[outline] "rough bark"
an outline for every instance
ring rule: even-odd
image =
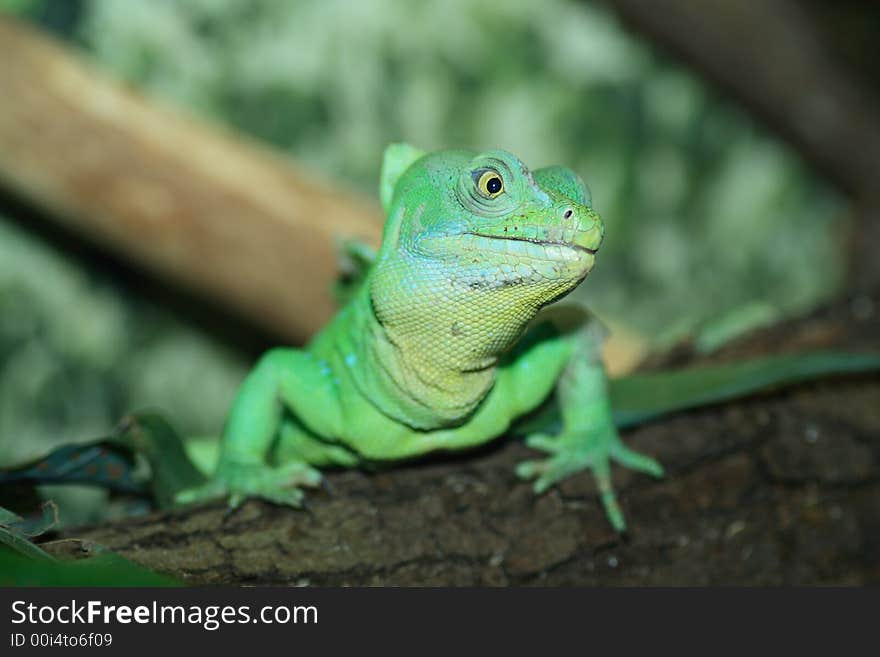
[[[628,541],[610,531],[588,476],[581,475],[539,498],[512,474],[515,463],[531,455],[518,441],[507,440],[470,455],[433,459],[376,473],[342,472],[328,475],[334,493],[315,492],[310,513],[250,502],[231,514],[220,504],[126,520],[115,524],[68,531],[67,536],[99,542],[146,566],[195,582],[255,584],[370,585],[671,584],[880,584],[880,375],[820,382],[717,407],[689,412],[628,432],[625,438],[632,446],[658,457],[669,471],[663,482],[617,470],[614,478],[631,526]],[[750,337],[715,357],[730,358],[778,351],[784,344],[794,348],[876,348],[880,327],[880,290],[876,295],[848,299],[803,319]],[[680,363],[694,360],[685,347],[665,360]]]
[[[325,323],[334,310],[328,291],[338,271],[336,239],[357,237],[376,244],[383,221],[376,205],[305,173],[277,153],[240,137],[165,109],[100,74],[31,28],[0,14],[0,185],[25,198],[71,229],[106,246],[172,282],[215,299],[276,334],[300,341]]]

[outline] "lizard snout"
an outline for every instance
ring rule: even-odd
[[[566,206],[561,211],[563,219],[576,222],[576,229],[573,244],[594,253],[599,249],[604,239],[604,223],[598,214],[593,210],[585,206],[576,209],[571,206]]]

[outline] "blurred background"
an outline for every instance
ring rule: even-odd
[[[390,141],[407,141],[426,149],[504,147],[533,167],[559,163],[573,167],[591,188],[595,205],[608,224],[608,237],[596,271],[577,293],[617,331],[657,350],[689,338],[708,350],[740,331],[811,310],[838,293],[847,274],[847,243],[853,239],[852,196],[804,160],[795,148],[744,107],[623,24],[617,11],[640,3],[510,0],[399,1],[395,0],[153,0],[149,2],[0,0],[0,10],[48,31],[105,73],[131,84],[156,101],[266,142],[302,167],[344,187],[375,197],[382,151]],[[186,434],[216,434],[236,388],[258,352],[275,339],[261,329],[198,309],[169,287],[144,279],[114,259],[55,233],[34,208],[7,193],[0,204],[0,464],[35,456],[53,444],[104,435],[126,412],[143,407],[160,408]],[[805,3],[799,4],[827,47],[849,71],[876,48],[877,13],[871,2]],[[869,90],[878,77],[862,65],[860,83]],[[75,522],[96,518],[89,504]]]

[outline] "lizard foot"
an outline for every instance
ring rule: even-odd
[[[610,523],[617,532],[625,532],[626,524],[611,482],[610,463],[614,461],[628,468],[659,478],[663,477],[663,468],[657,461],[626,447],[620,439],[615,429],[610,428],[603,431],[587,433],[581,430],[566,430],[556,437],[545,434],[532,434],[525,440],[528,446],[551,454],[547,459],[524,461],[516,467],[516,475],[524,479],[535,479],[534,490],[540,494],[563,479],[584,469],[591,469],[596,480],[601,500]]]
[[[178,504],[189,504],[229,495],[229,506],[233,508],[237,507],[250,497],[256,497],[276,504],[298,508],[303,507],[305,495],[300,486],[314,487],[320,484],[322,476],[319,471],[302,462],[290,462],[278,467],[272,467],[262,464],[245,464],[230,462],[225,462],[219,466],[213,478],[203,485],[181,491],[176,495],[175,500]]]

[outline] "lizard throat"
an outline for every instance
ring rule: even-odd
[[[473,257],[462,256],[453,264],[436,260],[418,260],[402,257],[385,260],[372,272],[369,288],[372,321],[368,330],[369,358],[374,362],[382,392],[365,391],[388,415],[421,429],[455,425],[465,421],[488,393],[494,383],[496,366],[500,357],[520,336],[528,323],[542,307],[575,287],[583,276],[571,275],[560,265],[560,260],[527,262],[524,258],[509,256],[512,266],[504,268],[500,262],[495,269],[473,264]],[[528,244],[540,248],[552,249],[561,247]]]

